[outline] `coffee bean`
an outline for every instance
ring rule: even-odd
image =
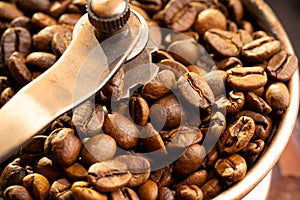
[[[274,55],[269,61],[266,69],[268,74],[272,79],[284,82],[284,81],[288,81],[291,78],[298,66],[298,60],[296,56],[287,54],[285,51],[280,51],[280,52]]]
[[[74,27],[77,22],[81,17],[82,16],[81,14],[71,13],[68,13],[61,15],[58,20],[58,23],[66,26],[73,27]]]
[[[171,190],[167,187],[160,187],[158,190],[158,195],[157,200],[175,200],[175,198]]]
[[[146,182],[150,175],[150,165],[149,161],[145,158],[141,156],[131,155],[122,155],[115,158],[115,159],[124,163],[127,165],[127,169],[129,170],[132,175],[132,176],[128,184],[126,184],[130,187],[135,187],[143,184]]]
[[[195,172],[189,176],[184,180],[174,186],[176,188],[177,188],[182,185],[195,185],[199,187],[200,187],[206,182],[208,174],[207,174],[206,170],[200,170]]]
[[[245,110],[236,114],[233,119],[236,119],[242,116],[247,116],[253,119],[255,123],[255,130],[254,134],[253,139],[259,139],[266,140],[269,136],[272,130],[273,123],[271,118],[266,115],[263,115],[256,112]]]
[[[235,67],[242,67],[243,65],[243,64],[238,58],[234,57],[228,57],[230,58],[226,58],[217,63],[217,65],[218,69],[223,70],[228,70]]]
[[[245,102],[245,97],[244,93],[235,91],[234,90],[230,92],[229,91],[228,98],[222,97],[216,101],[216,105],[217,105],[219,109],[224,109],[225,106],[227,116],[228,115],[232,115],[237,113],[243,109]]]
[[[174,94],[171,94],[162,98],[161,98],[154,103],[150,108],[150,116],[151,122],[155,129],[158,130],[170,130],[174,128],[179,126],[182,118],[182,110],[177,98]]]
[[[59,164],[54,162],[48,158],[46,157],[44,157],[37,161],[37,162],[34,167],[34,171],[44,176],[51,182],[52,182],[62,177],[63,177],[63,172],[62,168]]]
[[[146,181],[143,185],[141,185],[138,189],[138,196],[141,198],[139,199],[152,200],[156,200],[158,195],[158,188],[157,184],[153,181],[151,180]]]
[[[67,32],[71,32],[71,30],[62,26],[63,25],[54,25],[46,27],[33,36],[32,41],[33,39],[33,46],[36,52],[37,51],[46,52],[51,53],[52,51],[51,42],[53,39],[54,34],[57,33],[66,34]]]
[[[74,130],[69,128],[60,128],[62,129],[57,129],[52,132],[47,138],[44,145],[44,151],[45,153],[48,157],[64,166],[68,166],[74,163],[77,159],[80,153],[81,148],[82,144],[80,140],[77,136],[74,135]]]
[[[254,93],[252,92],[248,92],[246,96],[246,106],[250,109],[256,112],[258,112],[262,114],[268,114],[272,112],[272,108],[270,106],[265,100]]]
[[[25,16],[21,16],[17,17],[10,22],[10,26],[13,27],[22,27],[28,30],[29,31],[31,31],[32,24],[31,23],[31,19],[29,17]]]
[[[132,177],[132,176],[127,167],[125,163],[115,160],[107,160],[109,161],[104,161],[96,163],[90,166],[88,170],[88,180],[91,185],[98,191],[103,192],[112,192],[117,190],[127,185]]]
[[[219,29],[211,29],[207,31],[206,31],[204,35],[204,39],[209,46],[216,55],[222,58],[227,57],[235,57],[239,56],[240,53],[243,45],[242,42],[238,36],[238,35],[232,32],[226,31]]]
[[[111,193],[110,195],[110,199],[113,200],[117,200],[121,199],[126,200],[139,200],[139,198],[135,191],[131,189],[128,187],[124,187],[116,191]]]
[[[266,73],[262,67],[243,67],[241,68],[233,68],[227,71],[228,75],[227,81],[230,86],[235,89],[242,90],[254,90],[259,88],[263,86],[267,83],[267,77]]]
[[[157,74],[152,80],[144,85],[141,93],[144,98],[149,99],[158,99],[166,95],[170,90],[172,86],[174,86],[176,79],[175,81],[175,76],[173,72],[169,70],[163,70]]]
[[[22,27],[12,27],[14,28],[9,28],[3,33],[1,41],[2,55],[3,55],[4,63],[7,64],[9,58],[13,52],[17,51],[19,52],[21,56],[26,57],[29,53],[31,49],[31,45],[32,41],[30,32],[26,29]]]
[[[224,180],[232,182],[236,182],[240,180],[245,177],[247,170],[247,165],[245,159],[241,156],[237,154],[234,154],[224,159],[220,159],[216,162],[215,167],[216,170],[219,176]]]
[[[22,8],[23,11],[28,15],[33,14],[35,12],[41,11],[43,12],[47,12],[50,5],[50,0],[39,0],[41,1],[33,0],[29,0],[25,1],[21,0],[16,0],[15,2],[18,8]]]
[[[143,126],[147,123],[149,116],[149,107],[146,101],[146,100],[139,96],[133,96],[130,98],[129,105],[129,109],[130,115],[134,122],[138,125]]]
[[[122,66],[110,80],[103,88],[102,90],[101,90],[106,97],[114,101],[118,100],[121,98],[124,85],[125,72],[123,67]]]
[[[20,152],[20,157],[22,161],[23,162],[29,164],[34,163],[44,156],[44,144],[47,137],[48,136],[42,135],[36,135],[28,141],[27,140],[26,144],[21,147]]]
[[[243,157],[247,160],[248,157],[255,156],[259,155],[261,153],[265,146],[265,142],[263,140],[259,139],[251,141],[250,141],[247,146],[243,149],[242,149],[240,153],[242,153],[240,154],[244,156]]]
[[[214,95],[211,89],[204,79],[200,76],[192,72],[190,72],[185,74],[178,79],[178,83],[177,83],[179,91],[187,102],[196,107],[200,107],[201,109],[205,109],[212,105],[214,102]]]
[[[94,190],[91,185],[87,182],[83,181],[78,181],[74,183],[73,182],[71,189],[72,193],[72,197],[76,200],[84,200],[82,199],[89,200],[96,200],[94,199],[101,200],[106,200],[108,199],[106,195],[98,192],[99,191]]]
[[[40,12],[37,12],[33,14],[31,18],[31,22],[35,31],[37,32],[48,26],[54,25],[58,24],[57,23],[56,19],[44,13]]]
[[[26,189],[25,187],[18,185],[12,185],[14,186],[10,186],[4,191],[4,195],[5,199],[10,200],[33,200],[32,196],[30,194]]]
[[[175,181],[173,175],[172,177],[173,171],[173,167],[172,165],[168,165],[155,171],[151,172],[150,179],[151,180],[157,183],[157,185],[159,188],[165,186],[167,186],[168,187],[173,185]]]
[[[57,17],[59,16],[66,11],[68,7],[72,2],[72,0],[65,0],[61,1],[53,1],[50,6],[49,11],[49,12],[52,16]]]
[[[5,88],[9,87],[10,83],[9,82],[8,77],[4,76],[0,76],[0,94]]]
[[[209,180],[201,187],[201,191],[202,189],[204,199],[210,199],[216,196],[221,193],[223,187],[220,182],[221,181],[216,178],[214,178]]]
[[[163,60],[161,60],[158,64],[159,67],[164,70],[168,70],[172,71],[175,75],[177,77],[179,77],[188,72],[188,70],[184,65],[179,62],[173,60],[167,59]]]
[[[19,85],[23,86],[27,84],[31,81],[31,74],[25,63],[25,59],[23,57],[19,52],[15,51],[16,52],[12,53],[8,60],[8,68],[11,74],[14,79]]]
[[[195,185],[181,185],[176,191],[175,198],[179,200],[189,200],[187,199],[202,200],[203,198],[203,193],[201,189]]]
[[[76,162],[76,163],[73,164],[69,166],[64,168],[64,171],[67,176],[73,180],[85,180],[87,178],[88,172],[81,164]]]
[[[202,141],[203,137],[201,130],[196,127],[193,127],[181,126],[179,127],[174,129],[170,131],[169,131],[167,135],[163,134],[162,135],[163,140],[165,141],[168,146],[167,146],[171,151],[172,149],[173,148],[185,148],[193,144],[194,144],[198,143]]]
[[[50,187],[49,181],[42,175],[37,173],[33,173],[28,175],[23,178],[23,184],[26,189],[32,194],[34,198],[43,200],[47,199],[48,195],[49,195]]]
[[[50,188],[49,195],[49,197],[53,199],[64,200],[71,199],[72,197],[72,193],[71,189],[72,183],[65,178],[61,178],[53,182]]]
[[[225,85],[227,77],[227,73],[225,71],[219,70],[214,70],[208,73],[203,76],[204,79],[210,87],[213,92],[215,97],[216,97],[223,94],[223,96],[226,92],[225,89]]]
[[[276,83],[272,83],[266,90],[265,96],[266,100],[268,103],[277,114],[282,114],[288,107],[290,103],[290,96],[289,91],[287,87],[284,83],[280,82],[274,82]]]
[[[220,152],[224,154],[229,155],[233,154],[239,151],[245,147],[249,142],[252,137],[253,137],[255,129],[255,124],[253,119],[249,117],[245,116],[241,116],[233,123],[229,125],[225,131],[220,137],[218,143],[218,147]]]
[[[272,37],[266,36],[268,37],[264,37],[251,41],[253,42],[248,43],[243,46],[242,53],[243,57],[248,61],[253,62],[261,62],[269,58],[275,54],[280,51],[280,42]]]
[[[134,123],[124,116],[116,112],[111,113],[113,114],[107,114],[104,121],[103,127],[103,131],[107,134],[114,138],[118,146],[126,150],[132,149],[138,146],[139,138],[139,131],[135,125]]]
[[[0,18],[2,18],[11,21],[9,20],[13,20],[13,19],[24,15],[25,14],[14,5],[14,4],[6,2],[1,1],[0,4]]]
[[[133,5],[135,5],[140,8],[145,10],[146,11],[151,14],[156,12],[160,10],[161,9],[163,5],[163,1],[161,0],[135,0],[137,1],[133,1]]]
[[[89,139],[87,142],[85,142],[81,152],[82,161],[87,164],[90,165],[100,161],[104,161],[107,160],[112,159],[116,152],[117,147],[115,139],[114,140],[111,136],[104,134],[98,134]],[[106,146],[105,147],[105,148],[102,147]]]
[[[153,127],[151,123],[147,123],[143,128],[141,131],[141,140],[143,143],[148,152],[151,152],[159,150],[164,153],[166,153],[166,149],[163,141],[159,133]]]
[[[204,164],[204,160],[206,152],[205,153],[205,148],[199,144],[193,144],[185,150],[185,151],[176,161],[173,168],[174,174],[176,174],[176,176],[183,177],[187,176],[191,174],[197,170],[198,168]]]
[[[65,51],[69,45],[72,39],[72,35],[71,32],[68,32],[64,34],[59,33],[55,33],[52,40],[51,45],[53,53],[58,57],[60,57]]]
[[[14,95],[15,93],[14,89],[10,88],[12,87],[9,87],[5,88],[2,92],[0,96],[0,104],[3,105],[9,101]]]
[[[105,116],[104,117],[105,112],[102,106],[97,104],[98,105],[94,105],[90,100],[88,100],[82,104],[74,109],[72,117],[72,124],[76,129],[80,137],[92,137],[100,133],[101,130],[103,125]]]
[[[212,8],[208,8],[199,13],[194,24],[194,30],[197,31],[202,37],[205,33],[205,32],[213,28],[217,28],[222,30],[226,30],[226,18],[224,14],[220,11],[216,9]]]
[[[63,128],[72,128],[71,121],[71,117],[67,115],[63,115],[59,117],[53,122],[52,121],[51,128],[52,131],[56,129]]]

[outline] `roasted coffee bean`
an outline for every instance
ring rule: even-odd
[[[170,53],[165,50],[159,49],[158,50],[152,53],[152,60],[154,63],[158,63],[163,60],[167,59],[168,60],[174,60],[174,59]]]
[[[125,72],[123,67],[122,66],[110,80],[103,88],[102,90],[101,90],[106,97],[114,101],[118,100],[121,98],[124,85]]]
[[[267,36],[268,37],[263,37],[252,41],[252,42],[245,44],[242,49],[242,54],[245,59],[250,62],[261,62],[269,58],[281,50],[280,49],[281,46],[279,41],[274,39],[273,37]]]
[[[228,93],[228,98],[222,97],[215,102],[217,103],[215,103],[219,109],[223,109],[225,106],[226,111],[226,115],[232,115],[236,113],[237,113],[243,109],[245,102],[245,97],[244,93],[235,91],[234,90]]]
[[[185,150],[185,152],[178,158],[174,164],[173,171],[173,173],[180,177],[184,177],[189,175],[196,171],[199,167],[203,165],[205,161],[204,160],[206,154],[205,149],[204,147],[199,144],[193,144]]]
[[[146,99],[151,99],[153,100],[158,99],[164,96],[168,93],[169,93],[171,89],[175,84],[176,83],[175,76],[173,72],[169,70],[163,70],[157,74],[152,80],[144,85],[141,92],[142,96]]]
[[[192,72],[189,72],[180,77],[177,84],[179,90],[182,95],[187,102],[196,107],[198,107],[202,109],[206,109],[214,103],[214,95],[211,89],[204,79],[200,76],[199,75]]]
[[[105,115],[104,117],[105,112],[102,106],[98,104],[96,106],[92,101],[88,100],[82,104],[74,109],[72,117],[72,124],[76,129],[76,130],[80,137],[92,137],[100,133],[101,132],[104,121]]]
[[[255,124],[255,130],[254,134],[253,139],[261,139],[265,141],[269,136],[272,130],[272,119],[266,115],[263,115],[256,112],[245,110],[238,113],[234,116],[234,119],[236,119],[242,116],[246,116],[250,117],[254,120]]]
[[[86,180],[88,173],[88,171],[79,163],[77,162],[69,166],[64,168],[64,171],[67,176],[73,180]]]
[[[55,33],[52,40],[51,45],[53,53],[58,57],[60,57],[65,51],[69,45],[72,39],[72,34],[69,32],[68,32],[64,34],[59,33]]]
[[[44,157],[37,161],[37,162],[34,167],[34,171],[44,176],[51,182],[52,182],[62,177],[63,177],[63,172],[62,168],[59,164],[54,162],[48,158],[46,157]]]
[[[272,108],[270,106],[265,100],[254,93],[252,92],[248,92],[246,96],[246,105],[250,110],[261,113],[262,114],[268,114],[272,112]]]
[[[5,167],[1,174],[0,181],[0,195],[2,195],[2,193],[5,189],[7,187],[11,185],[22,185],[22,181],[25,176],[26,176],[26,172],[25,168],[21,166],[21,160],[18,158],[14,160],[7,165]]]
[[[268,103],[276,113],[281,115],[288,107],[290,103],[290,96],[289,91],[287,87],[284,83],[280,82],[274,82],[276,83],[272,83],[266,90],[265,96],[266,100]]]
[[[157,200],[175,200],[175,198],[172,191],[167,187],[160,187],[158,190],[158,195]]]
[[[59,16],[66,11],[68,7],[72,2],[72,0],[64,0],[62,1],[53,1],[51,4],[50,9],[49,7],[49,12],[52,16],[57,17]]]
[[[171,165],[166,165],[168,166],[158,169],[160,170],[153,171],[151,172],[150,179],[151,180],[157,183],[157,184],[159,188],[165,186],[170,187],[175,181],[173,175],[172,177],[173,170],[173,166]]]
[[[6,64],[7,64],[9,58],[13,52],[17,51],[21,54],[20,55],[24,57],[28,55],[31,49],[31,45],[32,41],[30,32],[26,29],[22,27],[13,27],[11,28],[6,29],[6,30],[3,34],[1,40],[1,50],[5,65]]]
[[[209,167],[213,167],[215,163],[219,157],[219,153],[218,151],[217,144],[215,144],[209,151],[206,156],[205,160],[206,160],[205,166]]]
[[[125,163],[121,162],[117,160],[107,160],[109,161],[104,161],[96,163],[90,166],[88,170],[88,181],[97,191],[102,192],[112,192],[117,190],[127,185],[132,177],[132,175],[128,169]]]
[[[121,199],[126,200],[139,200],[139,198],[135,191],[131,189],[128,187],[124,187],[116,191],[111,193],[110,195],[110,199],[113,200],[117,200]]]
[[[8,60],[8,68],[10,72],[10,73],[16,82],[17,83],[22,86],[26,85],[27,84],[31,81],[31,73],[27,67],[25,63],[25,59],[24,58],[19,52],[15,51],[16,52],[12,53]]]
[[[23,184],[26,189],[32,194],[34,198],[44,200],[49,196],[50,186],[49,181],[42,175],[37,173],[33,173],[28,175],[23,178]]]
[[[236,31],[239,37],[243,44],[244,45],[248,43],[253,41],[253,37],[252,36],[248,31],[242,29],[238,29],[240,30]]]
[[[133,96],[130,98],[129,105],[129,109],[130,115],[134,122],[138,125],[143,126],[147,123],[149,116],[149,108],[148,104],[145,99],[140,96]]]
[[[216,97],[220,95],[225,95],[226,91],[225,90],[225,86],[227,77],[227,73],[225,71],[219,70],[214,70],[208,73],[203,76],[204,79],[210,87],[213,92],[215,97]]]
[[[234,154],[230,156],[229,157],[217,160],[216,165],[215,163],[215,168],[218,174],[223,180],[232,182],[236,182],[240,180],[245,177],[247,170],[247,165],[245,159],[241,156],[237,154]]]
[[[163,139],[170,149],[174,148],[185,148],[193,144],[194,144],[198,143],[202,141],[203,137],[201,130],[196,127],[193,127],[181,126],[179,127],[174,129],[170,131],[169,131],[167,135],[162,135]]]
[[[104,121],[103,127],[103,131],[107,134],[114,138],[118,146],[126,150],[132,149],[138,146],[139,138],[139,131],[133,122],[121,114],[117,113],[118,112],[114,112],[111,114],[107,114]]]
[[[11,21],[10,24],[11,27],[22,27],[30,31],[32,26],[31,21],[31,19],[29,17],[25,16],[20,16],[16,18]]]
[[[227,71],[228,75],[227,81],[230,86],[235,89],[240,90],[248,90],[246,91],[258,89],[263,86],[267,83],[267,77],[266,73],[262,67],[258,67],[254,66],[256,67],[249,67],[233,68]]]
[[[4,195],[5,199],[10,200],[33,200],[33,199],[31,195],[26,189],[25,187],[18,185],[11,185],[13,186],[9,186],[4,192]]]
[[[179,77],[188,72],[188,70],[184,65],[177,61],[169,59],[164,59],[166,60],[161,60],[158,64],[159,67],[164,70],[168,70],[172,71],[175,75],[177,77]]]
[[[268,62],[266,70],[268,74],[272,79],[284,82],[290,80],[292,76],[296,70],[298,66],[298,60],[296,56],[294,55],[290,55],[285,51],[280,51],[280,52],[274,55]]]
[[[254,32],[254,28],[252,24],[248,21],[246,20],[242,20],[241,25],[240,23],[241,28],[245,30],[251,34]]]
[[[14,88],[13,90],[11,87],[9,87],[5,88],[1,93],[0,98],[0,104],[3,105],[9,101],[15,94]]]
[[[203,193],[201,189],[198,186],[194,185],[183,185],[176,189],[175,199],[182,200],[188,200],[192,199],[197,200],[202,200],[203,198]]]
[[[135,0],[137,1],[133,1],[132,4],[136,6],[141,9],[142,9],[148,13],[152,14],[153,13],[157,12],[158,11],[162,8],[163,4],[163,1],[161,0]]]
[[[158,130],[170,130],[174,128],[179,126],[182,118],[182,111],[181,107],[177,98],[173,93],[169,95],[159,99],[150,107],[150,116],[151,122],[155,129]]]
[[[79,156],[81,150],[82,144],[80,140],[77,136],[74,135],[74,130],[69,128],[60,128],[62,129],[57,129],[52,132],[51,133],[47,138],[44,145],[44,151],[45,153],[48,157],[64,166],[68,166],[72,164],[76,161]]]
[[[164,153],[167,153],[166,150],[164,143],[158,131],[156,131],[153,127],[151,123],[147,123],[143,128],[141,131],[141,140],[143,143],[143,144],[148,152],[151,152],[159,150]]]
[[[32,138],[24,145],[20,148],[20,157],[22,161],[22,162],[27,163],[29,164],[34,163],[44,156],[44,144],[47,137],[48,136],[42,135],[37,135]]]
[[[126,184],[130,187],[135,187],[144,184],[148,179],[150,175],[150,165],[149,161],[145,158],[141,156],[131,155],[122,155],[115,158],[115,159],[124,163],[127,165],[127,169],[129,170],[132,175],[132,176],[128,184]]]
[[[228,155],[234,154],[244,148],[249,142],[252,137],[253,137],[255,129],[255,124],[253,119],[249,117],[245,116],[241,116],[233,123],[229,125],[225,131],[220,137],[218,143],[218,148],[221,153]]]
[[[9,82],[8,77],[4,76],[0,76],[0,94],[5,88],[9,87],[10,83]]]
[[[250,141],[247,146],[243,149],[242,149],[240,153],[242,154],[245,159],[249,158],[247,157],[255,156],[259,155],[261,153],[265,146],[265,142],[263,140],[259,139],[251,141]]]
[[[85,142],[81,152],[82,161],[87,164],[90,165],[100,161],[104,161],[107,160],[112,159],[116,152],[117,148],[116,141],[111,136],[104,134],[98,134],[89,139],[87,142]],[[106,146],[105,147],[105,148],[102,147]]]
[[[201,76],[203,76],[208,73],[207,72],[204,68],[194,65],[188,65],[187,68],[189,71],[189,72],[193,72]]]
[[[67,115],[63,115],[59,117],[51,124],[51,129],[52,131],[59,128],[70,128],[72,127],[71,123],[71,119],[73,119],[69,116]]]
[[[14,4],[6,2],[1,1],[0,4],[0,18],[5,19],[10,21],[13,20],[13,19],[24,15],[25,14],[14,5]]]
[[[81,14],[73,13],[67,13],[62,15],[61,15],[58,20],[58,23],[66,26],[74,27],[77,22],[81,17],[82,16]]]
[[[238,58],[234,57],[228,57],[230,58],[226,58],[217,63],[217,65],[218,69],[223,70],[228,70],[235,67],[242,67],[243,65],[243,64]]]
[[[145,183],[138,188],[138,197],[139,195],[140,199],[149,200],[156,200],[158,195],[158,187],[156,183],[157,182],[155,182],[151,180],[147,180]]]
[[[218,56],[222,58],[227,57],[236,57],[240,54],[243,44],[237,34],[232,32],[226,31],[219,29],[211,29],[207,31],[206,31],[204,35],[204,39],[209,46],[210,49]]]
[[[263,38],[264,37],[268,36],[268,35],[265,31],[259,30],[252,33],[253,40],[254,39]]]
[[[182,185],[195,185],[199,187],[203,187],[201,186],[206,182],[208,174],[207,174],[206,170],[199,170],[201,171],[197,171],[192,174],[182,181],[174,186],[176,188],[177,188]]]
[[[204,199],[210,199],[218,195],[223,190],[223,186],[221,185],[220,180],[216,179],[218,178],[214,178],[209,180],[201,187],[201,191],[202,189]]]
[[[71,189],[72,193],[72,197],[76,200],[84,200],[82,199],[89,200],[96,200],[94,199],[101,200],[106,200],[108,199],[106,195],[98,192],[99,191],[94,190],[91,185],[87,182],[82,181],[78,181],[74,183],[73,182]]]
[[[43,12],[47,12],[51,2],[49,1],[51,0],[39,0],[41,1],[33,0],[29,0],[25,1],[21,0],[16,0],[15,2],[18,8],[22,8],[23,11],[28,15],[30,15],[34,13],[35,12],[39,12],[39,11]]]
[[[194,30],[198,32],[201,36],[204,36],[205,32],[213,28],[217,28],[222,30],[226,30],[226,26],[227,22],[225,15],[220,11],[216,9],[212,8],[208,8],[199,13],[194,24]]]
[[[184,35],[182,39],[181,40],[177,40],[173,42],[168,46],[167,51],[168,52],[179,62],[185,65],[196,64],[199,58],[201,50],[200,44],[198,43],[194,40],[189,38],[188,36]],[[179,34],[182,35],[184,34]]]
[[[41,12],[37,12],[33,14],[31,18],[31,22],[35,31],[37,32],[48,26],[55,25],[57,24],[57,22],[55,18],[51,17],[51,16]]]
[[[71,189],[72,183],[65,178],[61,178],[53,182],[50,188],[49,195],[50,198],[54,199],[63,200],[67,200],[72,198],[72,193]]]
[[[33,39],[33,46],[36,52],[37,51],[46,52],[51,53],[52,51],[51,43],[53,39],[54,34],[57,33],[66,34],[67,32],[71,32],[71,30],[62,26],[63,25],[54,25],[46,27],[33,36],[32,41]]]
[[[229,15],[230,18],[234,21],[239,24],[242,20],[244,16],[244,11],[242,1],[238,0],[228,0],[230,1],[226,1],[226,5],[228,9]]]

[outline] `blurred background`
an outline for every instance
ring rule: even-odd
[[[286,149],[283,153],[278,163],[272,171],[272,175],[271,188],[270,188],[267,200],[289,200],[300,199],[300,120],[298,113],[298,119],[296,124],[294,130],[292,137]],[[299,60],[300,50],[300,14],[299,9],[300,7],[299,0],[265,0],[273,10],[281,22],[287,33],[290,39]]]

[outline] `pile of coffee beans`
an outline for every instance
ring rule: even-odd
[[[298,67],[297,57],[286,52],[279,41],[271,35],[259,28],[245,10],[241,0],[132,0],[130,6],[142,15],[149,26],[151,39],[158,49],[143,51],[138,57],[143,57],[143,61],[158,66],[159,70],[156,76],[145,84],[138,84],[129,90],[129,96],[124,94],[124,87],[129,64],[133,68],[139,65],[139,60],[128,61],[114,76],[106,86],[93,97],[57,119],[45,130],[32,138],[20,149],[19,153],[1,165],[0,196],[9,199],[99,199],[129,199],[162,200],[209,199],[215,197],[243,178],[272,138],[277,121],[289,106],[290,96],[287,84]],[[1,0],[0,5],[0,35],[1,39],[0,70],[0,105],[3,106],[20,89],[53,65],[65,51],[72,39],[72,32],[75,24],[85,12],[86,0]]]

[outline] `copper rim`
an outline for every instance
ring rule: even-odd
[[[290,105],[283,117],[277,128],[273,138],[266,148],[266,150],[260,157],[255,165],[250,169],[245,178],[213,199],[241,199],[255,187],[264,178],[277,162],[281,154],[285,148],[291,136],[297,117],[299,106],[299,71],[297,70],[288,84],[290,90],[291,100]],[[247,11],[253,18],[257,20],[259,26],[266,31],[282,42],[283,47],[289,54],[294,54],[293,48],[288,36],[279,20],[271,8],[262,0],[242,0]]]

